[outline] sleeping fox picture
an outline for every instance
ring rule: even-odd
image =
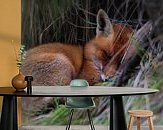
[[[108,16],[104,10],[100,9],[97,14],[97,21],[96,34],[95,38],[86,43],[84,47],[79,45],[74,45],[59,43],[49,43],[37,46],[28,50],[27,53],[26,58],[23,64],[22,70],[25,75],[32,75],[34,79],[33,85],[54,85],[52,86],[59,85],[68,85],[72,79],[78,78],[85,79],[89,82],[90,86],[103,80],[107,77],[112,76],[116,73],[116,71],[125,52],[125,50],[128,46],[128,41],[133,32],[132,28],[126,25],[118,24],[114,24],[109,20]]]
[[[27,50],[26,57],[23,63],[22,69],[23,75],[32,75],[34,80],[33,79],[32,85],[51,86],[63,85],[68,85],[72,79],[86,79],[90,85],[95,85],[95,84],[103,81],[109,77],[114,75],[120,64],[122,58],[129,43],[128,44],[129,37],[133,34],[133,29],[127,25],[110,23],[111,22],[107,14],[104,10],[100,9],[97,14],[96,21],[97,21],[96,32],[96,36],[91,40],[84,45],[85,46],[61,43],[57,42],[40,45]],[[23,111],[30,111],[31,115],[40,111],[44,108],[52,104],[54,100],[52,97],[40,97],[36,98],[23,98]],[[32,105],[28,105],[32,103]]]

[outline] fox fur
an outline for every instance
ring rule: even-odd
[[[74,45],[59,43],[49,43],[38,46],[28,50],[27,52],[26,59],[23,64],[22,70],[25,75],[32,75],[34,78],[33,84],[36,85],[68,85],[72,79],[79,78],[85,79],[92,85],[99,82],[104,77],[101,75],[109,76],[113,76],[117,70],[126,48],[127,48],[129,38],[133,31],[133,29],[125,25],[117,24],[112,24],[107,15],[101,8],[97,15],[97,20],[96,37],[87,43],[86,43],[84,47],[78,45]]]

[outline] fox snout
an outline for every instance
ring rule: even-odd
[[[108,80],[108,78],[103,72],[100,76],[100,80],[104,82]]]

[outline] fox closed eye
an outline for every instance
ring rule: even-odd
[[[112,56],[110,53],[104,52],[104,58],[106,62],[109,62],[111,60]]]
[[[111,59],[112,57],[112,55],[111,54],[107,54],[107,61]]]

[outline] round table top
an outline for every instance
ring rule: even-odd
[[[120,96],[137,95],[141,95],[150,94],[158,92],[158,90],[156,89],[143,88],[127,87],[117,87],[101,86],[79,87],[61,86],[33,86],[32,89],[32,94],[28,94],[26,90],[25,88],[25,90],[21,92],[17,92],[13,87],[0,87],[0,96],[12,96],[29,97],[37,97],[41,96],[46,97],[61,97],[84,96],[84,97],[89,96],[93,97],[98,96]]]

